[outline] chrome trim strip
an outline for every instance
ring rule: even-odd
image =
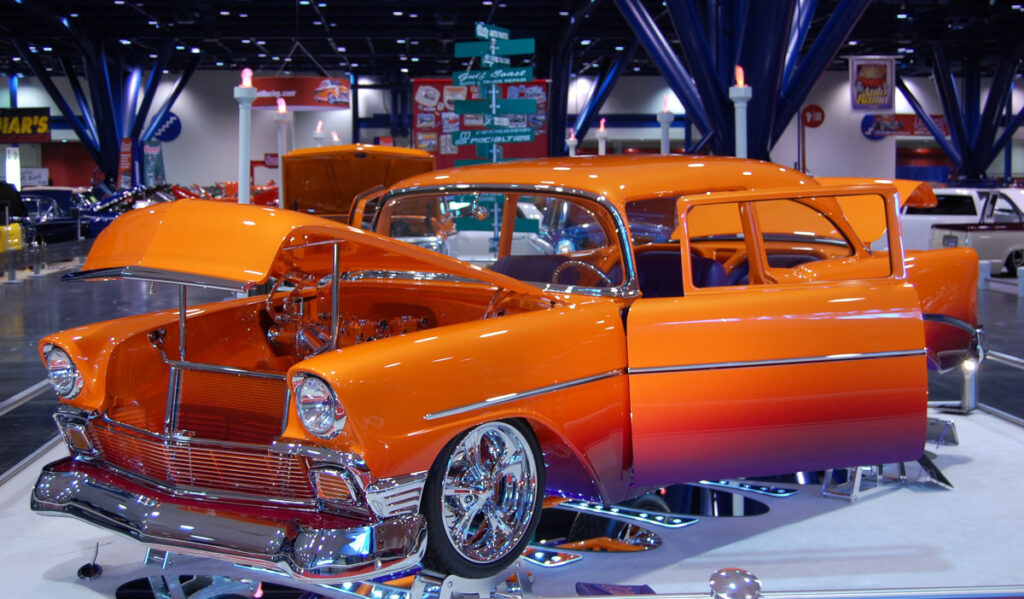
[[[972,334],[976,333],[980,327],[976,327],[967,322],[957,318],[943,314],[922,313],[922,320],[927,321],[936,322],[956,327]]]
[[[924,349],[910,350],[849,354],[838,354],[823,356],[766,360],[728,362],[632,368],[628,370],[628,374],[645,374],[743,368],[754,367],[790,365],[833,362],[902,357],[922,356],[926,353]]]
[[[178,361],[169,359],[165,359],[165,363],[174,368],[186,370],[193,370],[226,374],[232,374],[242,376],[248,376],[286,381],[286,375],[271,372],[246,370],[241,368],[192,362],[188,361]]]
[[[366,501],[370,508],[378,517],[385,518],[405,514],[417,514],[427,476],[426,470],[414,473],[376,481],[369,485],[365,490]]]
[[[461,414],[487,407],[516,401],[589,383],[624,374],[624,370],[618,369],[611,371],[526,391],[495,396],[476,403],[424,415],[424,420],[432,420],[449,416]]]
[[[74,281],[108,279],[117,278],[193,286],[235,292],[245,291],[256,285],[255,281],[236,281],[228,279],[209,277],[203,277],[188,273],[170,271],[134,266],[119,267],[81,271],[64,275],[62,279],[66,281]]]
[[[596,203],[604,208],[611,216],[616,228],[616,233],[619,240],[623,263],[624,280],[622,285],[612,288],[574,288],[572,292],[588,295],[624,297],[633,297],[639,295],[639,285],[628,230],[622,216],[613,203],[603,196],[585,190],[554,185],[482,184],[466,184],[452,183],[450,184],[407,188],[390,191],[381,198],[381,204],[402,196],[437,193],[493,192],[498,193],[529,193],[551,195],[576,196]],[[371,229],[375,226],[380,211],[375,214]]]

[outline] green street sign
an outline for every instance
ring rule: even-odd
[[[537,111],[537,101],[534,99],[502,99],[495,102],[495,110],[493,114],[535,114]],[[456,100],[454,104],[456,114],[491,114],[491,101],[485,100]]]
[[[524,128],[520,129],[465,130],[453,133],[453,141],[455,145],[532,142],[534,139],[534,131],[530,128]]]
[[[489,40],[487,39],[508,40],[511,32],[507,29],[488,24],[481,22],[475,22],[475,36],[480,39]]]
[[[509,66],[511,63],[510,59],[506,57],[488,54],[485,54],[480,57],[482,66],[486,67],[490,67],[497,65]]]
[[[492,41],[457,42],[454,46],[454,54],[456,58],[477,57],[489,54],[504,56],[531,54],[535,53],[535,42],[533,38],[523,38],[519,39],[498,39],[493,41],[494,46],[493,53],[491,47]]]
[[[526,82],[534,79],[533,67],[512,67],[504,66],[490,69],[455,72],[452,77],[454,85],[483,85]]]

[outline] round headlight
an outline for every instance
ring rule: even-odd
[[[292,380],[298,381],[295,387],[295,397],[298,414],[303,424],[309,432],[319,437],[328,439],[336,436],[344,426],[346,418],[345,412],[335,393],[327,383],[321,379],[308,375],[300,375]]]
[[[83,380],[81,375],[68,355],[64,350],[52,345],[45,345],[44,350],[45,360],[48,373],[48,379],[56,393],[64,399],[70,399],[76,396],[82,388]]]

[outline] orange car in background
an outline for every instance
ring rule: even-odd
[[[34,510],[71,515],[158,547],[277,569],[307,581],[345,580],[402,570],[419,561],[435,571],[478,577],[498,572],[516,560],[536,528],[545,493],[612,504],[673,483],[914,460],[922,455],[926,429],[927,367],[982,357],[975,302],[977,256],[961,248],[907,254],[901,252],[895,187],[884,184],[825,186],[804,174],[763,162],[686,155],[548,159],[425,172],[361,199],[377,206],[366,231],[298,212],[185,200],[124,214],[99,237],[76,280],[126,278],[181,285],[182,308],[84,326],[48,336],[39,345],[60,401],[56,418],[72,455],[45,467],[31,497]],[[263,294],[183,309],[189,285]],[[891,253],[868,250],[873,235],[887,235]],[[431,250],[391,238],[432,239]],[[459,257],[472,244],[473,263]]]

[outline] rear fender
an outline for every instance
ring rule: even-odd
[[[908,251],[906,255],[907,277],[917,291],[925,324],[926,347],[930,365],[941,372],[956,367],[967,357],[979,358],[983,349],[979,347],[980,339],[974,332],[978,329],[977,305],[978,255],[972,248],[961,247],[924,251]]]

